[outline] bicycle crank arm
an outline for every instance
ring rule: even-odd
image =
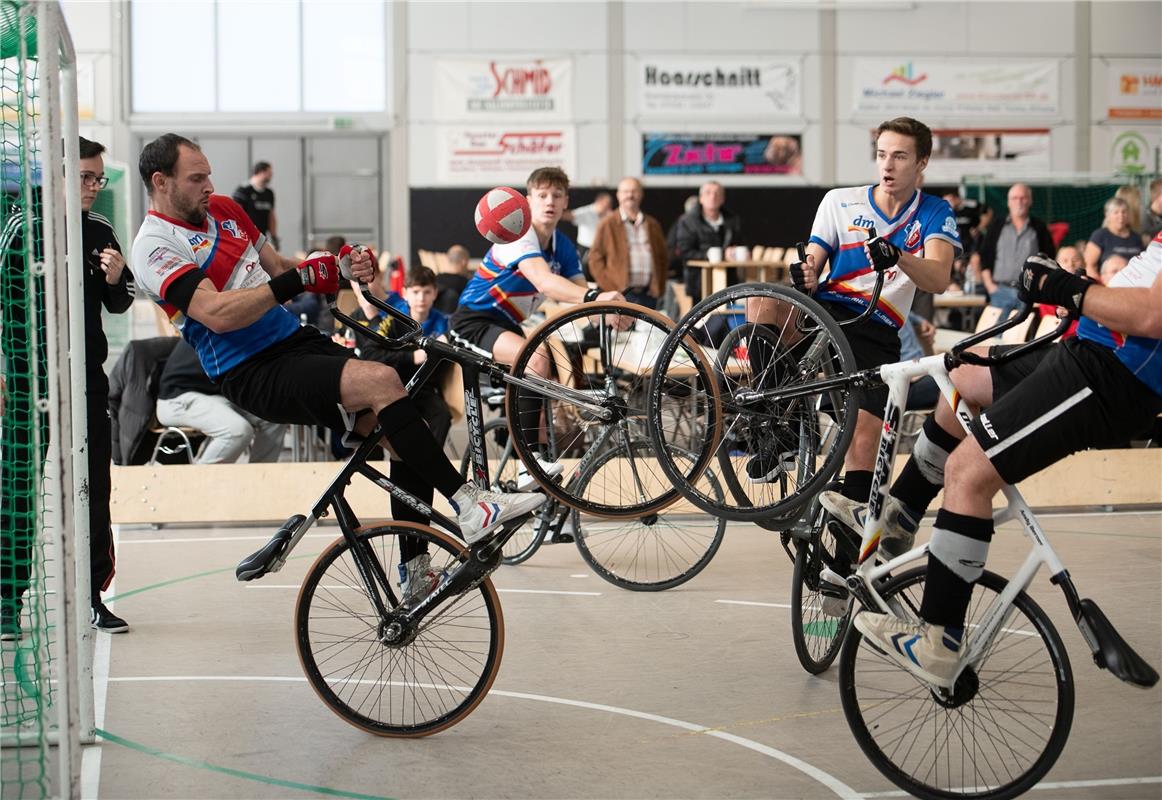
[[[1150,688],[1157,684],[1159,677],[1158,672],[1139,656],[1136,652],[1121,636],[1095,602],[1087,598],[1080,598],[1066,570],[1051,578],[1051,582],[1061,586],[1074,619],[1082,635],[1092,652],[1095,664],[1100,668],[1106,669],[1122,681],[1143,688]]]

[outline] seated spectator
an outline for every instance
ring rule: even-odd
[[[1025,259],[1039,252],[1050,253],[1054,251],[1053,241],[1047,225],[1040,219],[1031,215],[1033,192],[1027,184],[1017,183],[1010,187],[1007,196],[1008,215],[1002,218],[998,213],[990,225],[981,244],[980,257],[981,277],[987,293],[989,305],[1002,310],[999,321],[1006,320],[1011,313],[1016,313],[1022,306],[1017,294],[1016,282]]]
[[[590,272],[601,291],[620,291],[627,301],[656,309],[664,296],[668,265],[666,246],[661,226],[656,219],[642,212],[641,207],[644,191],[638,178],[626,177],[620,182],[617,189],[618,209],[599,223],[590,256]]]
[[[1128,263],[1127,259],[1119,255],[1111,255],[1102,263],[1100,271],[1101,282],[1106,285],[1110,285],[1112,278],[1120,272]]]
[[[601,191],[595,197],[593,203],[573,209],[566,209],[562,215],[562,219],[575,225],[577,229],[576,248],[583,265],[587,262],[588,251],[592,247],[598,225],[612,211],[613,199],[610,193],[606,191]]]
[[[1143,241],[1148,243],[1162,231],[1162,178],[1155,178],[1149,185],[1149,203],[1144,211],[1143,228]]]
[[[725,254],[727,248],[745,243],[741,234],[741,223],[740,218],[724,207],[726,194],[721,184],[711,181],[702,185],[699,192],[699,207],[680,218],[677,233],[677,250],[685,268],[686,293],[696,302],[702,299],[702,270],[688,265],[692,260],[706,260],[709,248],[721,248]],[[729,269],[727,275],[728,286],[738,282],[736,269]]]
[[[287,425],[263,420],[240,408],[222,396],[217,385],[207,377],[193,348],[185,340],[178,340],[160,376],[156,413],[161,425],[193,428],[203,433],[208,439],[194,462],[200,464],[233,463],[249,448],[249,463],[277,463],[283,444]]]
[[[684,264],[679,254],[677,244],[677,234],[682,217],[680,216],[670,227],[666,234],[666,245],[669,256],[668,277],[672,280],[684,282]],[[692,213],[698,205],[698,195],[692,195],[687,197],[684,203],[683,216]]]
[[[403,295],[389,294],[384,285],[382,272],[377,269],[374,277],[367,287],[371,294],[408,315],[419,324],[427,336],[440,336],[446,334],[449,328],[447,315],[432,306],[437,296],[435,273],[429,268],[417,265],[406,273]],[[426,360],[427,352],[418,349],[413,351],[388,349],[357,328],[354,332],[358,356],[363,359],[379,361],[396,369],[402,382],[406,385]],[[420,388],[409,392],[437,442],[444,444],[451,426],[451,412],[441,393],[437,380],[429,379]],[[384,335],[390,335],[392,319],[364,299],[358,285],[353,283],[360,306],[350,315],[359,323]]]
[[[1140,234],[1133,230],[1130,224],[1130,207],[1123,198],[1113,197],[1105,203],[1105,218],[1102,226],[1093,233],[1085,247],[1084,256],[1087,276],[1096,281],[1101,281],[1101,268],[1106,259],[1115,255],[1127,260],[1143,251],[1143,245]]]
[[[457,307],[459,303],[459,296],[468,282],[470,275],[469,263],[470,259],[470,252],[463,245],[454,245],[447,250],[447,259],[448,269],[436,275],[437,296],[433,308],[449,316]]]
[[[1064,245],[1057,252],[1055,259],[1062,268],[1074,274],[1084,274],[1085,270],[1085,265],[1080,252],[1075,246],[1069,245]]]

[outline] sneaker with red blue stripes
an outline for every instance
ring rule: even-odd
[[[449,500],[457,515],[462,538],[469,544],[475,544],[485,539],[498,530],[501,524],[511,519],[529,514],[545,503],[548,499],[541,493],[525,493],[519,492],[505,493],[485,491],[472,484],[464,484]]]

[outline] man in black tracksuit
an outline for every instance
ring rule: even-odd
[[[696,302],[702,299],[702,270],[686,266],[686,262],[693,260],[706,260],[708,249],[716,247],[724,249],[742,244],[741,222],[738,216],[724,208],[725,190],[719,183],[712,181],[701,186],[699,194],[699,205],[678,220],[676,232],[677,253],[685,268],[686,293]],[[729,286],[738,282],[737,271],[731,267],[727,274]]]
[[[90,210],[100,190],[105,184],[102,144],[80,138],[80,163],[83,253],[84,263],[85,361],[86,365],[88,438],[92,627],[115,634],[128,631],[128,624],[108,610],[101,600],[101,593],[110,583],[114,574],[115,560],[110,518],[112,440],[108,407],[109,383],[102,366],[108,355],[108,344],[102,327],[101,312],[102,306],[111,313],[124,313],[133,303],[133,294],[128,284],[130,275],[112,227],[106,218]]]

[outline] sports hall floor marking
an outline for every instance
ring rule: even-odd
[[[591,596],[595,597],[602,596],[601,592],[566,591],[562,590],[549,590],[498,588],[497,593],[530,594],[580,596]],[[301,584],[251,584],[243,587],[250,590],[297,590],[301,589]],[[362,586],[346,586],[334,585],[323,588],[336,589],[349,589],[363,591]]]
[[[721,599],[717,599],[715,603],[747,606],[770,607],[788,609],[792,608],[791,604],[750,601],[735,600]]]
[[[555,704],[602,712],[644,720],[723,740],[786,764],[822,785],[844,800],[858,800],[862,795],[836,777],[796,757],[777,749],[734,734],[673,718],[616,706],[545,695],[494,689],[487,695]],[[331,790],[327,790],[221,767],[137,744],[133,749],[190,766],[230,774],[241,778],[347,797],[368,797]],[[110,678],[110,682],[121,683],[146,682],[251,682],[306,683],[306,677],[285,676],[232,676],[145,676]],[[103,731],[101,735],[111,741],[130,746],[134,744]]]

